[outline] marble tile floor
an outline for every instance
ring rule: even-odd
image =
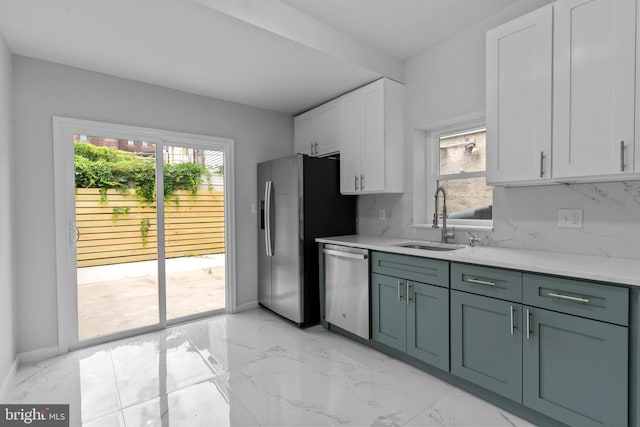
[[[527,422],[417,369],[318,326],[301,330],[263,308],[235,314],[218,316],[170,328],[166,330],[76,351],[32,365],[21,366],[3,403],[70,403],[71,426],[187,426],[371,426],[530,426]]]

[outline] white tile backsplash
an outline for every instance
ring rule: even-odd
[[[480,244],[489,246],[552,251],[613,257],[640,258],[640,181],[586,184],[563,184],[547,186],[510,188],[496,187],[494,191],[494,230],[490,232],[473,232],[474,236],[482,238]],[[439,240],[439,231],[412,228],[412,195],[408,193],[403,195],[372,195],[360,196],[358,202],[358,233],[379,236]],[[558,228],[558,208],[583,209],[583,227],[579,229]],[[470,234],[459,230],[456,234],[456,241],[466,243]],[[388,212],[386,221],[378,219],[379,208]]]

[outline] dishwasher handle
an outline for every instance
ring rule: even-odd
[[[339,257],[349,258],[353,259],[364,260],[368,259],[368,255],[366,254],[361,254],[341,251],[329,249],[323,249],[323,253],[324,253],[328,255],[333,255]]]

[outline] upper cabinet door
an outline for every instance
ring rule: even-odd
[[[335,153],[340,150],[339,144],[340,128],[340,101],[336,99],[297,116],[294,119],[294,148],[296,153],[305,154],[312,156],[322,156]]]
[[[342,106],[341,135],[342,142],[340,149],[340,189],[341,193],[356,193],[360,191],[360,155],[363,136],[363,114],[361,88],[341,97]]]
[[[313,110],[299,115],[294,118],[294,145],[295,153],[313,155],[315,146],[314,131],[314,116]]]
[[[316,116],[315,125],[317,146],[314,155],[321,156],[338,152],[340,149],[339,145],[340,125],[340,107],[341,103],[337,100],[333,100],[315,109]]]
[[[553,169],[554,177],[561,180],[593,178],[622,175],[633,171],[634,144],[634,125],[636,0],[563,0],[555,3],[554,24],[554,86]]]
[[[383,78],[348,93],[340,97],[341,129],[339,149],[341,165],[341,193],[346,194],[385,193],[401,193],[404,189],[404,130],[404,86],[399,83]]]
[[[487,183],[492,184],[504,184],[548,181],[551,177],[550,162],[552,130],[552,41],[553,5],[548,5],[487,32],[487,102],[486,106],[487,126]]]
[[[384,80],[378,80],[362,89],[363,102],[364,138],[364,142],[361,146],[361,190],[367,192],[385,190],[385,103]]]

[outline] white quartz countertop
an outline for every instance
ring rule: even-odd
[[[317,242],[333,244],[408,255],[458,262],[511,269],[597,281],[636,286],[640,286],[640,260],[627,258],[616,258],[543,251],[478,246],[474,247],[465,246],[461,249],[450,251],[432,251],[400,247],[394,245],[411,242],[429,243],[410,239],[381,237],[364,235],[349,235],[332,237],[318,238]]]

